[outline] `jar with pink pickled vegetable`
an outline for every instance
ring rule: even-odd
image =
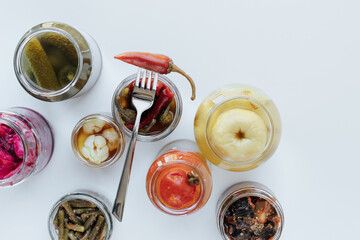
[[[38,113],[30,109],[21,107],[14,107],[4,111],[0,111],[0,187],[12,186],[21,182],[42,170],[48,163],[52,155],[54,142],[53,139],[53,135],[50,127],[46,120]]]

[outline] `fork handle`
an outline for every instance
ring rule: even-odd
[[[126,157],[125,162],[117,192],[114,204],[112,211],[113,215],[121,222],[123,217],[124,207],[127,190],[128,185],[132,166],[135,147],[138,134],[138,130],[142,113],[143,112],[141,112],[136,115],[136,120],[133,129],[131,138]]]

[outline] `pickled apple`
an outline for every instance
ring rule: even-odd
[[[235,108],[233,109],[227,110],[220,114],[218,118],[211,123],[209,135],[214,147],[219,154],[220,155],[226,158],[234,161],[245,162],[250,161],[262,152],[265,147],[268,137],[266,124],[257,114],[249,110]]]

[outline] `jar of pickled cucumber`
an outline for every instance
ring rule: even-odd
[[[203,155],[211,162],[215,165],[227,170],[234,171],[245,171],[255,168],[268,159],[275,151],[279,143],[281,132],[281,125],[279,113],[274,103],[267,95],[257,88],[245,85],[237,84],[233,84],[219,89],[213,92],[203,100],[197,111],[194,122],[195,138]]]
[[[76,29],[66,24],[55,22],[47,22],[38,25],[29,30],[20,40],[17,46],[14,57],[14,69],[18,80],[22,87],[31,95],[41,100],[50,102],[66,100],[75,96],[79,96],[84,93],[92,87],[100,76],[102,65],[102,59],[100,50],[94,39],[87,34]]]

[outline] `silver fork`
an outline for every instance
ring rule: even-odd
[[[118,189],[116,197],[112,211],[113,215],[121,222],[123,217],[124,207],[127,189],[129,181],[132,165],[136,142],[138,134],[138,130],[142,113],[153,105],[157,85],[158,75],[160,74],[139,68],[132,95],[132,102],[135,107],[137,112],[136,117],[135,124],[134,124],[131,138],[123,170]],[[154,74],[154,81],[151,87],[151,81]],[[141,80],[141,86],[140,83],[140,78]]]

